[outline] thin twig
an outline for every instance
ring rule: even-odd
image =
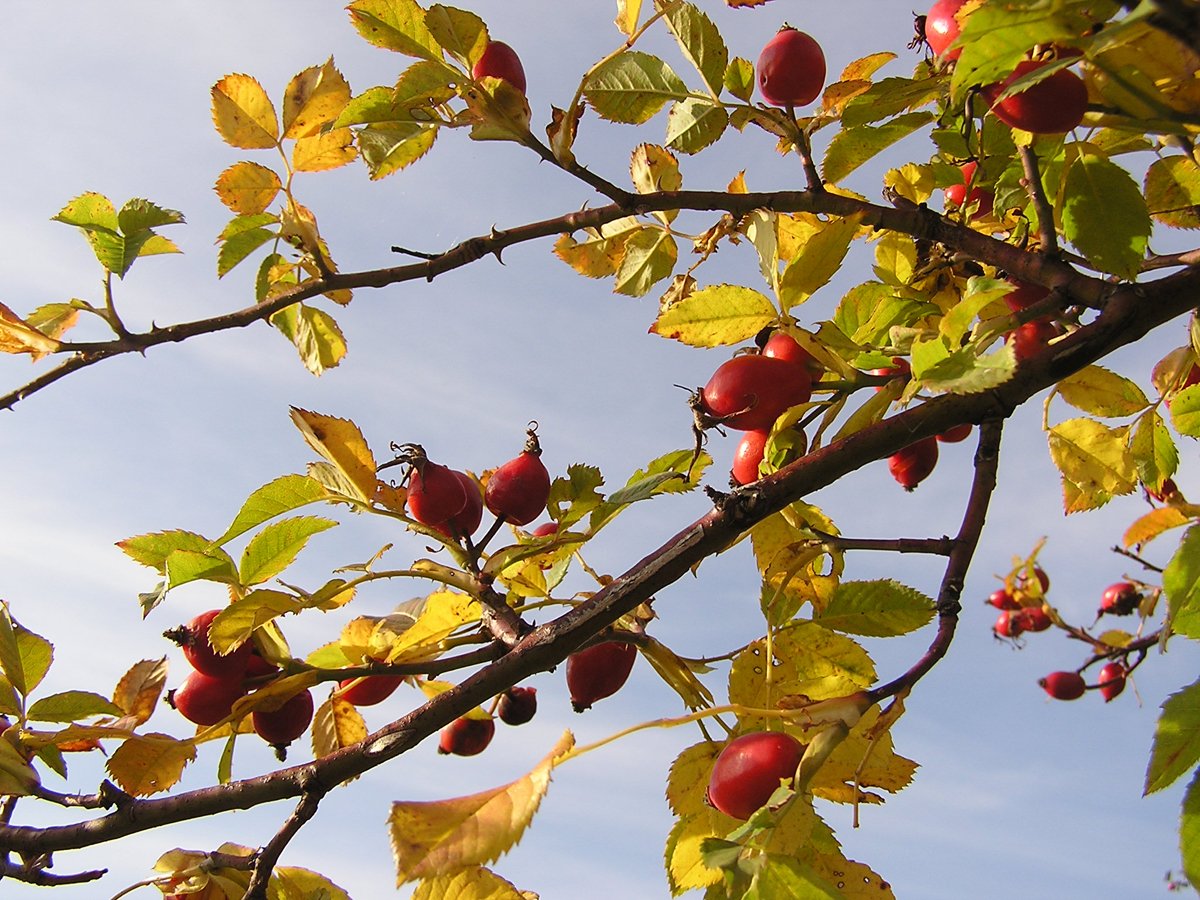
[[[1057,236],[1054,225],[1054,213],[1043,187],[1041,179],[1039,162],[1036,154],[1031,146],[1019,146],[1018,150],[1024,175],[1023,183],[1028,193],[1037,215],[1040,249],[1043,254],[1053,257],[1058,255],[1058,247]]]
[[[316,813],[320,803],[326,792],[323,788],[317,788],[310,784],[302,795],[298,804],[279,830],[265,846],[256,855],[252,876],[245,895],[245,900],[265,900],[270,876],[285,848],[300,830]]]

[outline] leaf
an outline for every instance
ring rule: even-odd
[[[1178,548],[1162,573],[1163,590],[1168,600],[1172,630],[1176,633],[1200,640],[1200,526],[1193,526],[1183,535]]]
[[[707,789],[713,766],[723,747],[718,741],[702,741],[683,750],[671,764],[667,780],[666,797],[672,811],[680,818],[705,813],[712,809],[707,800]]]
[[[276,866],[272,871],[267,888],[267,900],[352,900],[347,892],[322,875],[307,869],[291,866]]]
[[[1196,229],[1200,227],[1200,167],[1189,156],[1175,155],[1155,160],[1148,168],[1144,182],[1146,201],[1151,217],[1171,227]]]
[[[1131,493],[1136,488],[1137,474],[1125,442],[1125,429],[1114,429],[1090,419],[1076,417],[1051,427],[1048,437],[1051,456],[1062,475],[1065,511],[1069,513],[1101,507],[1115,496]]]
[[[620,31],[628,37],[636,31],[642,5],[642,0],[617,0],[618,11],[614,23]]]
[[[336,526],[336,521],[317,517],[307,516],[291,518],[270,524],[252,538],[243,552],[239,568],[239,572],[242,584],[248,586],[262,583],[275,577],[290,565],[312,536]]]
[[[745,102],[749,102],[756,86],[755,76],[753,63],[746,59],[739,57],[734,57],[729,63],[723,78],[723,84],[726,89],[737,98]]]
[[[1173,506],[1164,506],[1147,513],[1134,522],[1126,531],[1122,540],[1122,545],[1127,548],[1145,544],[1167,531],[1188,524],[1192,519],[1182,510]],[[1200,515],[1200,508],[1196,511]]]
[[[590,278],[600,278],[615,274],[624,254],[626,244],[635,231],[628,230],[620,232],[603,232],[599,235],[593,235],[583,242],[579,242],[570,234],[562,234],[554,243],[554,252],[556,256],[580,274]]]
[[[1180,848],[1184,872],[1192,885],[1200,884],[1200,770],[1198,770],[1187,788],[1182,804],[1180,827]]]
[[[59,349],[60,342],[27,322],[5,305],[0,302],[0,352],[13,354],[28,353],[34,362]]]
[[[135,796],[145,796],[168,790],[178,783],[187,764],[196,758],[196,749],[193,741],[180,741],[168,735],[155,733],[129,737],[115,750],[106,763],[106,769],[120,787],[126,792]]]
[[[421,878],[450,874],[467,866],[487,864],[507,851],[520,837],[530,822],[549,786],[551,772],[561,757],[573,747],[575,738],[567,731],[552,751],[528,774],[506,785],[471,795],[442,801],[393,803],[389,817],[389,825],[397,868],[397,882],[401,884]]]
[[[1192,385],[1178,392],[1171,400],[1169,407],[1172,423],[1180,434],[1195,438],[1200,438],[1200,385]]]
[[[275,110],[270,99],[259,82],[250,76],[242,74],[231,74],[218,81],[211,90],[213,122],[222,139],[231,146],[241,149],[265,149],[278,146],[279,127]]]
[[[938,77],[915,79],[893,77],[880,80],[846,103],[841,119],[843,128],[850,129],[887,118],[905,111],[923,106],[939,98],[945,86],[945,78]]]
[[[357,155],[353,134],[349,128],[340,128],[296,140],[291,158],[295,171],[308,172],[325,171],[343,166],[353,161]]]
[[[299,140],[315,136],[336,119],[351,98],[351,88],[330,58],[322,65],[307,68],[292,78],[284,92],[282,120],[285,138]]]
[[[682,185],[682,179],[676,157],[664,148],[653,144],[642,144],[635,148],[631,156],[630,171],[631,179],[637,191],[642,194],[663,191],[678,191]],[[676,217],[676,210],[654,213],[666,225]]]
[[[1148,210],[1140,189],[1130,174],[1101,155],[1085,154],[1068,169],[1063,192],[1062,217],[1063,231],[1068,240],[1098,269],[1131,280],[1136,277],[1148,246],[1151,224]]]
[[[1153,487],[1161,486],[1163,480],[1175,474],[1179,463],[1179,454],[1169,430],[1156,409],[1149,409],[1138,418],[1129,442],[1129,446],[1141,483]]]
[[[173,552],[180,550],[203,552],[213,545],[208,539],[196,533],[182,530],[172,530],[135,536],[117,542],[116,546],[138,563],[156,570],[161,574],[166,574],[166,561]]]
[[[99,715],[122,715],[122,709],[103,696],[92,692],[75,690],[62,692],[41,698],[30,706],[27,714],[29,719],[36,721],[68,723]]]
[[[762,865],[756,871],[749,887],[743,895],[744,900],[812,900],[843,900],[844,895],[814,872],[807,864],[791,856],[780,854],[764,854]]]
[[[210,643],[219,654],[227,654],[246,641],[254,630],[282,615],[298,612],[307,606],[292,595],[273,589],[256,589],[230,603],[210,623],[208,637]]]
[[[598,531],[619,514],[622,508],[630,504],[650,499],[661,494],[686,492],[695,489],[712,460],[706,451],[693,461],[693,450],[670,451],[651,461],[645,468],[634,473],[623,487],[615,491],[605,501],[592,511],[589,526],[592,532]]]
[[[233,585],[238,583],[237,570],[233,560],[225,551],[218,548],[204,551],[176,550],[167,557],[165,565],[165,572],[168,590],[198,580],[209,580]]]
[[[779,314],[771,300],[761,292],[739,285],[719,284],[697,290],[661,312],[649,330],[663,337],[680,341],[690,346],[707,347],[733,345],[753,337],[764,327],[777,319]]]
[[[276,231],[258,227],[236,232],[227,238],[222,238],[217,260],[217,278],[222,278],[234,268],[267,242],[279,237]]]
[[[318,759],[336,751],[360,742],[368,735],[369,731],[363,718],[354,705],[335,695],[321,704],[315,712],[312,725],[312,743],[314,755]]]
[[[41,683],[53,660],[53,645],[44,638],[28,630],[13,620],[7,603],[0,599],[0,670],[10,685],[22,696],[27,696]]]
[[[437,4],[429,7],[425,15],[425,23],[434,38],[444,50],[463,61],[468,67],[472,66],[482,55],[488,43],[488,32],[485,23],[478,16],[471,12]]]
[[[1136,414],[1148,406],[1149,402],[1139,387],[1132,381],[1098,365],[1090,365],[1060,381],[1058,385],[1059,392],[1067,402],[1086,413],[1106,417],[1118,417]]]
[[[614,291],[636,297],[644,296],[654,284],[669,276],[673,270],[677,259],[677,246],[674,238],[667,229],[646,226],[636,233],[625,243],[625,251],[616,274]]]
[[[1200,680],[1170,696],[1161,706],[1162,712],[1157,724],[1145,780],[1144,794],[1149,794],[1168,787],[1200,761]]]
[[[697,70],[714,96],[721,93],[728,60],[728,50],[719,31],[710,18],[693,4],[684,2],[670,7],[665,15],[666,23],[684,55]]]
[[[55,303],[43,304],[34,310],[25,317],[26,323],[52,339],[59,339],[62,335],[76,324],[80,310],[90,308],[84,301],[73,301],[69,303]]]
[[[17,796],[28,795],[41,782],[38,774],[22,756],[19,750],[7,740],[0,740],[0,796]]]
[[[425,155],[433,145],[438,133],[438,128],[413,123],[409,124],[368,126],[357,133],[359,148],[372,180],[379,180],[405,168]]]
[[[844,582],[837,585],[828,604],[815,621],[826,628],[846,633],[878,637],[898,636],[921,628],[933,620],[934,606],[931,598],[920,592],[890,579],[870,581]]]
[[[365,501],[373,496],[376,484],[376,463],[366,442],[357,426],[349,420],[324,415],[291,406],[291,418],[309,446],[332,464],[356,491],[358,499]]]
[[[509,882],[487,869],[480,867],[468,867],[461,870],[422,881],[412,895],[411,900],[529,900],[529,894],[519,890]]]
[[[669,101],[684,99],[688,94],[686,86],[663,60],[644,52],[630,50],[619,54],[591,73],[583,85],[583,93],[602,118],[627,124],[640,124],[649,120]]]
[[[668,117],[665,142],[671,148],[690,155],[697,153],[714,143],[723,135],[729,123],[729,116],[723,106],[708,99],[690,97],[672,104]]]
[[[929,123],[935,117],[929,112],[913,112],[896,118],[886,124],[878,126],[861,125],[839,132],[831,141],[822,165],[822,174],[829,183],[837,184],[852,172],[888,147]]]
[[[683,816],[678,820],[668,836],[665,852],[667,875],[672,895],[677,896],[687,891],[720,884],[723,876],[721,871],[706,864],[702,847],[707,840],[715,837],[717,829],[712,824],[713,813],[705,811],[695,814]]]
[[[832,322],[850,340],[859,345],[886,345],[888,336],[893,327],[910,325],[923,315],[937,309],[933,305],[902,295],[895,287],[877,282],[866,282],[850,289],[843,297],[835,311]]]
[[[858,217],[833,218],[824,224],[809,238],[784,270],[780,283],[780,300],[784,310],[789,310],[806,300],[821,287],[828,283],[841,267],[851,243],[859,233],[860,223]]]
[[[552,482],[547,504],[547,508],[554,521],[558,522],[561,528],[566,528],[582,519],[603,502],[603,496],[598,489],[605,483],[601,472],[595,467],[579,464],[568,466],[565,476],[556,477]]]
[[[429,595],[416,621],[395,638],[390,647],[385,661],[392,664],[422,661],[437,657],[442,651],[441,642],[462,626],[479,621],[481,616],[480,603],[468,595],[443,589]]]
[[[215,190],[221,202],[234,212],[243,215],[254,215],[264,212],[277,195],[282,186],[279,176],[270,168],[252,162],[243,161],[234,164],[223,171],[216,181]]]
[[[424,59],[441,60],[441,49],[425,24],[425,13],[414,0],[355,0],[347,8],[350,12],[352,24],[361,36],[370,43],[381,48]]]
[[[275,479],[252,492],[243,504],[230,526],[220,537],[211,542],[211,546],[219,546],[277,516],[312,503],[327,499],[328,495],[323,487],[313,479],[305,475],[289,474]]]
[[[165,656],[157,660],[143,660],[136,663],[120,678],[113,692],[112,701],[120,710],[122,715],[129,718],[137,726],[148,720],[153,713],[165,686],[168,672],[167,660]]]

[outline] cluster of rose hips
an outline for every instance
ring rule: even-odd
[[[1031,580],[1018,578],[1013,589],[1003,588],[991,593],[986,602],[1002,611],[992,627],[996,637],[1014,639],[1027,632],[1038,632],[1048,630],[1055,623],[1045,607],[1044,598],[1049,586],[1049,580],[1042,568],[1034,566],[1033,571],[1038,586],[1033,589]],[[1089,687],[1098,690],[1107,703],[1122,693],[1132,668],[1127,659],[1111,659],[1101,667],[1095,685],[1087,685],[1082,674],[1083,669],[1104,656],[1096,656],[1079,670],[1052,672],[1037,682],[1051,698],[1062,700],[1074,700],[1082,696]],[[1105,615],[1128,616],[1140,610],[1145,596],[1137,584],[1127,581],[1110,584],[1102,593],[1096,619]],[[1064,625],[1073,634],[1079,636],[1083,633]]]
[[[209,633],[212,622],[222,610],[213,609],[200,614],[185,625],[167,632],[167,636],[180,643],[185,657],[193,669],[178,688],[168,694],[168,702],[189,721],[203,727],[215,725],[231,716],[234,704],[265,678],[276,674],[278,669],[261,655],[252,641],[246,641],[226,654],[220,654],[212,646]],[[253,730],[276,750],[282,759],[285,748],[307,731],[314,712],[313,698],[309,690],[302,690],[274,709],[255,709],[251,715]]]

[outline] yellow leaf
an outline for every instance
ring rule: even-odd
[[[244,74],[231,74],[220,80],[212,89],[212,115],[215,127],[225,142],[240,149],[264,149],[277,146],[279,129],[274,107],[260,83],[252,77]]]
[[[353,704],[335,695],[321,704],[315,713],[312,725],[312,743],[315,757],[319,758],[359,742],[367,736],[368,730],[364,720]]]
[[[351,900],[347,892],[320,874],[307,869],[288,866],[278,866],[272,872],[268,889],[268,896],[273,900]]]
[[[642,0],[617,0],[617,13],[614,23],[623,34],[630,37],[636,29],[642,5]]]
[[[1059,423],[1051,428],[1048,438],[1051,456],[1062,474],[1065,512],[1070,513],[1102,506],[1114,496],[1131,493],[1137,485],[1137,472],[1126,444],[1128,428],[1111,428],[1088,418],[1076,418]]]
[[[506,785],[472,795],[442,801],[393,803],[389,820],[399,884],[422,878],[448,874],[468,866],[485,864],[497,858],[515,844],[530,822],[549,786],[551,772],[561,757],[574,746],[574,737],[566,731],[553,750],[528,774]]]
[[[439,654],[442,641],[463,625],[479,621],[481,613],[479,602],[465,594],[444,590],[430,594],[416,621],[396,638],[388,653],[386,662],[393,663],[427,660]]]
[[[365,501],[374,496],[377,483],[375,460],[366,442],[357,426],[349,420],[332,417],[292,407],[291,418],[301,432],[309,446],[331,463],[347,479],[348,485],[356,489],[358,498]]]
[[[263,212],[277,195],[282,186],[278,175],[271,169],[255,163],[244,161],[231,166],[221,173],[215,185],[215,190],[221,202],[234,212],[244,215],[256,215]]]
[[[1136,414],[1146,407],[1149,402],[1139,387],[1128,379],[1098,365],[1090,365],[1059,382],[1058,391],[1067,402],[1083,411],[1097,416],[1118,417]]]
[[[717,829],[712,825],[712,814],[705,812],[683,817],[677,822],[668,838],[665,852],[667,873],[672,895],[678,895],[686,891],[720,884],[723,878],[721,870],[708,867],[704,864],[701,846],[706,839],[718,836]]]
[[[351,88],[330,58],[325,64],[308,68],[296,75],[286,87],[283,103],[284,138],[298,140],[319,134],[323,126],[335,120],[351,98]]]
[[[40,306],[25,317],[26,324],[52,339],[60,339],[64,333],[74,326],[78,319],[80,310],[73,301],[69,303],[51,303]],[[143,246],[141,255],[145,255],[146,245]]]
[[[847,900],[894,900],[895,896],[890,885],[866,865],[846,858],[840,854],[818,853],[806,860],[814,871],[838,889],[841,897]]]
[[[21,353],[29,353],[34,361],[58,350],[60,343],[27,323],[4,304],[0,303],[0,352],[16,354]]]
[[[753,337],[758,331],[778,318],[778,311],[768,297],[753,289],[731,284],[720,284],[697,290],[662,311],[651,327],[650,332],[693,346],[711,347],[735,344]]]
[[[193,741],[181,741],[164,734],[153,733],[130,737],[117,748],[107,762],[106,767],[109,773],[123,790],[135,796],[145,796],[170,789],[178,782],[186,765],[196,757],[196,750]]]
[[[12,797],[28,795],[39,782],[38,772],[30,766],[21,753],[9,740],[0,739],[0,796]]]
[[[473,866],[460,871],[422,881],[413,894],[411,900],[527,900],[528,895],[491,871],[481,867]]]
[[[840,802],[854,802],[853,787],[857,775],[859,786],[863,788],[875,787],[891,792],[899,791],[910,783],[917,767],[916,763],[895,753],[889,731],[874,728],[880,716],[878,706],[871,708],[827,759],[809,784],[814,795]]]
[[[639,193],[649,193],[661,191],[678,191],[682,186],[682,178],[676,157],[663,147],[647,143],[640,145],[634,150],[631,158],[630,171],[632,182]],[[653,214],[667,225],[677,217],[677,211],[667,210]]]
[[[666,793],[667,801],[676,815],[682,817],[699,814],[713,809],[707,802],[707,789],[713,765],[722,748],[721,743],[714,741],[702,741],[683,750],[672,763],[668,777]]]
[[[689,709],[700,709],[713,705],[714,699],[711,693],[684,661],[665,645],[651,637],[647,642],[640,645],[639,650],[659,675],[681,698]]]
[[[292,157],[295,170],[312,172],[328,170],[348,164],[356,158],[357,152],[352,131],[348,128],[339,128],[328,132],[298,139],[294,145]]]
[[[1200,514],[1200,507],[1193,506],[1187,507],[1166,506],[1153,510],[1139,518],[1128,528],[1123,537],[1123,546],[1127,548],[1147,543],[1168,530],[1186,525]]]
[[[281,227],[280,235],[296,248],[311,254],[317,252],[322,245],[315,216],[305,205],[289,202],[282,212],[280,218]]]
[[[786,309],[790,309],[806,300],[838,272],[851,244],[860,231],[860,216],[837,218],[822,224],[821,228],[805,242],[783,272],[780,284],[780,303]]]
[[[112,697],[113,703],[137,724],[146,722],[153,712],[165,685],[168,670],[167,659],[164,657],[157,660],[144,660],[135,664],[121,677],[114,690]]]
[[[591,236],[583,242],[577,241],[571,234],[564,234],[555,242],[553,250],[556,256],[580,274],[590,278],[600,278],[615,274],[625,251],[625,245],[634,232],[628,231],[607,236]]]

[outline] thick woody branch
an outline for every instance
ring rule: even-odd
[[[1098,318],[1023,363],[1015,378],[985,394],[949,395],[931,400],[808,454],[758,482],[730,494],[724,504],[692,523],[577,607],[526,634],[509,653],[359,743],[315,761],[242,780],[172,796],[132,801],[105,815],[79,823],[50,827],[0,826],[0,851],[49,852],[95,845],[168,824],[300,796],[318,786],[330,789],[402,754],[456,718],[531,675],[560,664],[577,647],[690,572],[695,565],[727,547],[758,522],[864,466],[922,438],[932,436],[964,422],[995,422],[1052,384],[1193,308],[1200,293],[1200,272],[1188,270],[1145,285],[1115,287]],[[952,556],[944,587],[943,609],[949,622],[953,587],[964,562]],[[1059,275],[1053,264],[1037,260],[1038,271]],[[969,508],[982,517],[982,505],[977,501]],[[991,423],[984,431],[990,435],[998,426]]]

